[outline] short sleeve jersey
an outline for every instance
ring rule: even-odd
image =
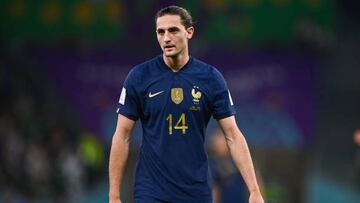
[[[197,59],[191,57],[186,65],[179,72],[174,72],[165,64],[161,55],[134,67],[129,73],[125,81],[120,97],[117,112],[133,120],[141,119],[143,138],[137,165],[135,179],[135,197],[146,196],[169,202],[211,202],[211,187],[207,156],[204,145],[206,127],[212,115],[216,119],[226,118],[235,114],[235,109],[226,83],[222,75],[216,68]]]

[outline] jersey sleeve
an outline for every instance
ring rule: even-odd
[[[124,85],[121,91],[120,97],[118,103],[116,113],[121,114],[126,117],[135,121],[139,118],[139,107],[140,103],[138,97],[135,86],[136,82],[133,71],[130,71],[124,83]]]
[[[236,114],[236,112],[231,96],[230,92],[224,78],[220,72],[216,69],[214,69],[213,74],[214,79],[213,90],[213,99],[212,103],[213,117],[218,120],[224,118],[231,116]]]

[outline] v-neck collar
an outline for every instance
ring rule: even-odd
[[[193,57],[191,56],[189,56],[189,60],[187,62],[180,70],[175,72],[176,71],[174,71],[168,66],[166,64],[163,58],[162,54],[158,56],[159,58],[160,63],[163,69],[167,69],[166,70],[171,72],[175,74],[177,74],[181,72],[183,72],[188,69],[188,68],[192,62],[193,61]]]

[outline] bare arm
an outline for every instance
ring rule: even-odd
[[[117,123],[116,130],[113,136],[112,144],[109,161],[109,203],[117,203],[121,202],[120,199],[120,193],[121,185],[126,164],[129,152],[129,144],[131,136],[132,130],[136,122],[132,120],[120,114],[119,113]]]
[[[226,142],[230,152],[230,154],[236,166],[240,172],[248,188],[250,194],[249,203],[262,203],[264,202],[262,198],[256,178],[252,160],[247,143],[243,135],[239,129],[236,123],[234,116],[233,116],[218,120],[218,122],[225,136]]]

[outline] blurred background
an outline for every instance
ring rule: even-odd
[[[356,0],[201,0],[197,1],[149,0],[0,0],[1,31],[0,58],[0,202],[26,203],[31,202],[108,202],[108,157],[117,116],[115,110],[124,80],[131,67],[162,53],[157,44],[153,17],[158,9],[174,4],[187,8],[193,15],[196,30],[194,38],[190,42],[191,55],[214,65],[224,74],[237,108],[237,121],[249,144],[264,195],[267,203],[355,203],[360,201],[360,2]],[[242,181],[229,159],[216,123],[212,120],[209,125],[206,146],[208,150],[218,202],[240,202],[248,197]],[[133,202],[133,173],[139,147],[141,143],[141,128],[138,122],[134,132],[122,195],[124,202]]]

